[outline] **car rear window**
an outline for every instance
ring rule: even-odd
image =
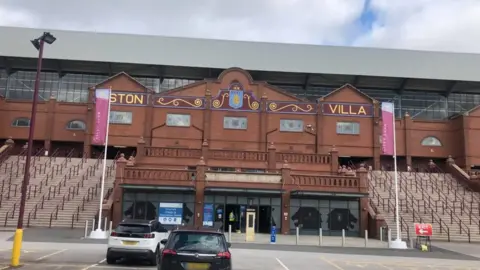
[[[193,232],[177,232],[172,235],[170,240],[168,244],[168,248],[176,250],[178,252],[183,252],[181,251],[190,252],[215,253],[227,251],[226,250],[225,240],[223,235],[217,233]]]
[[[118,233],[125,233],[138,234],[142,234],[151,233],[151,229],[150,226],[146,225],[130,224],[120,224],[116,229],[115,231]]]

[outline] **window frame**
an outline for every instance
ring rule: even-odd
[[[171,127],[176,127],[187,128],[192,126],[191,119],[191,114],[173,113],[167,113],[166,115],[165,124],[166,126]],[[168,119],[169,115],[175,115],[188,116],[188,125],[170,125],[168,121]]]
[[[305,124],[303,119],[280,119],[279,126],[279,130],[280,132],[284,132],[299,133],[304,132],[305,128]],[[300,121],[301,123],[301,128],[298,130],[283,130],[282,127],[282,121]]]
[[[443,145],[441,141],[435,136],[427,136],[423,138],[420,142],[421,146],[428,147],[442,147]],[[438,145],[434,144],[424,144],[424,142],[428,139],[429,139],[432,138],[439,143]]]
[[[337,121],[336,124],[336,134],[339,135],[352,135],[356,136],[360,135],[360,123],[355,121]],[[357,128],[357,132],[355,133],[352,132],[352,133],[339,132],[339,125],[340,123],[347,124],[352,124],[353,126],[352,130],[355,131],[355,125]]]
[[[76,119],[69,121],[66,126],[65,128],[68,130],[77,131],[85,131],[87,127],[86,123],[82,120]],[[75,121],[80,122],[84,125],[84,128],[82,129],[68,127],[74,122],[77,122]]]
[[[30,118],[26,117],[19,117],[15,118],[11,123],[11,126],[14,127],[25,128],[30,127],[31,123],[31,122]],[[28,125],[24,126],[25,125],[18,125],[18,121],[20,120],[26,120],[28,121]]]
[[[224,116],[223,123],[223,128],[229,130],[248,130],[248,118],[245,116]],[[234,119],[232,118],[243,119],[245,120],[245,128],[225,127],[225,120],[228,119]]]
[[[133,112],[129,111],[110,111],[109,124],[110,125],[132,125],[133,123]],[[130,123],[113,122],[112,123],[110,118],[112,115],[112,113],[116,113],[117,112],[126,113],[131,115],[131,119]]]

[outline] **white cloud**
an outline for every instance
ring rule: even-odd
[[[0,5],[0,25],[22,26],[57,29],[178,36],[277,42],[348,45],[433,50],[480,52],[480,30],[480,0],[252,0],[234,1],[208,0],[90,0],[76,1],[54,0],[1,0]],[[376,16],[371,31],[360,33],[359,19],[367,1]]]
[[[146,34],[197,37],[279,42],[310,43],[343,43],[351,30],[353,23],[361,13],[365,0],[254,0],[232,1],[210,0],[127,0],[84,0],[80,1],[48,0],[37,1],[25,0],[2,0],[0,7],[6,10],[28,11],[35,17],[39,18],[38,27],[108,32],[137,33]],[[0,18],[0,24],[7,25],[18,25],[22,22],[2,21]]]
[[[362,36],[355,45],[395,48],[420,49],[423,50],[435,50],[465,52],[480,52],[480,48],[478,44],[480,40],[480,1],[475,0],[371,0],[371,4],[377,15],[377,19],[373,26],[372,31]]]

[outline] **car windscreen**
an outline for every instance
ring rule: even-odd
[[[144,234],[148,234],[151,233],[151,227],[147,225],[131,224],[120,224],[115,230],[115,231],[119,237],[133,237],[138,236],[143,237]]]
[[[224,236],[221,234],[216,233],[200,232],[175,232],[171,237],[168,244],[168,248],[176,250],[178,252],[185,252],[208,253],[217,253],[226,251],[226,248]]]

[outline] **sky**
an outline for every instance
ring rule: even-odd
[[[39,28],[137,34],[208,38],[236,40],[327,45],[372,47],[480,53],[480,0],[241,0],[237,1],[229,0],[84,0],[80,1],[66,0],[0,0],[0,25]]]

